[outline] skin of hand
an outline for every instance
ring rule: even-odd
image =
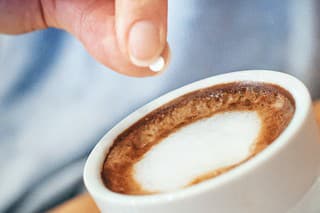
[[[139,77],[152,76],[157,74],[147,67],[161,55],[164,57],[165,61],[169,61],[169,47],[167,41],[167,0],[0,0],[0,33],[13,34],[18,34],[51,27],[62,29],[68,32],[80,40],[89,53],[97,60],[106,66],[124,75]]]

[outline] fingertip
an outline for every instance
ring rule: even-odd
[[[133,77],[151,77],[160,75],[166,71],[170,63],[171,57],[171,52],[169,44],[167,43],[164,49],[159,58],[155,61],[155,63],[148,66],[139,67],[135,65],[131,64],[130,66],[125,66],[125,69],[117,69],[117,67],[116,66],[114,70],[122,74]],[[158,61],[157,60],[160,60],[160,62]]]
[[[167,35],[167,0],[150,0],[142,1],[120,0],[116,0],[116,29],[119,46],[123,54],[133,64],[140,67],[146,67],[150,65],[159,58],[160,55],[163,51],[166,45]]]

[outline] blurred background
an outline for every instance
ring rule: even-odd
[[[252,0],[234,1],[212,0],[169,0],[169,41],[172,51],[172,60],[168,71],[159,77],[141,79],[122,76],[102,66],[92,59],[78,41],[63,31],[51,29],[15,36],[0,35],[0,199],[0,212],[40,212],[50,208],[84,191],[82,176],[83,165],[90,151],[106,131],[135,109],[166,92],[191,82],[217,74],[246,69],[268,69],[291,73],[303,81],[310,89],[314,99],[320,98],[320,63],[318,59],[320,30],[319,1],[281,0],[258,1]]]

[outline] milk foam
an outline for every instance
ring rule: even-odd
[[[258,114],[253,111],[236,111],[217,114],[209,118],[195,122],[184,127],[173,133],[156,145],[144,155],[142,159],[134,165],[134,178],[140,184],[143,189],[148,191],[163,192],[179,189],[189,184],[196,178],[207,173],[223,167],[232,165],[248,157],[250,151],[250,147],[257,137],[261,127],[261,121]]]

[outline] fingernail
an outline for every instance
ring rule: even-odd
[[[133,25],[130,31],[129,35],[128,46],[130,57],[132,63],[138,66],[147,66],[151,64],[157,58],[158,58],[162,50],[161,45],[160,37],[160,33],[158,27],[153,24],[152,22],[148,21],[139,21]]]

